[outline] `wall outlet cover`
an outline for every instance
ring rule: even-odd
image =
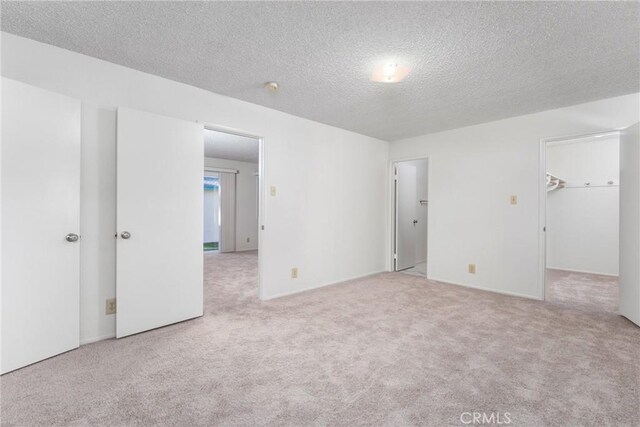
[[[510,198],[510,204],[515,205],[518,203],[517,199],[517,195],[511,195]]]
[[[469,264],[468,267],[468,272],[471,274],[475,274],[476,272],[476,265],[474,264]]]
[[[106,302],[105,312],[107,315],[111,314],[115,314],[117,310],[117,305],[116,300],[117,299],[113,298],[111,299],[107,299]]]
[[[294,279],[298,277],[298,271],[297,267],[295,267],[291,269],[291,278],[295,278]]]

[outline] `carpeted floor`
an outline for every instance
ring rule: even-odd
[[[346,425],[461,425],[461,412],[509,413],[513,426],[637,425],[640,408],[640,328],[612,313],[524,299],[431,282],[423,278],[399,273],[386,273],[267,302],[258,301],[256,280],[257,260],[255,253],[223,254],[206,254],[206,304],[205,317],[123,339],[99,342],[2,376],[2,424],[7,425],[165,425],[186,426],[209,425]]]
[[[546,286],[546,300],[554,303],[561,304],[573,307],[596,311],[603,311],[613,313],[617,313],[618,309],[619,287],[618,278],[610,276],[582,273],[551,269],[547,269]]]
[[[426,277],[427,273],[427,266],[426,262],[421,262],[423,263],[419,263],[413,267],[405,270],[401,270],[402,273],[406,274],[410,274],[423,277]]]

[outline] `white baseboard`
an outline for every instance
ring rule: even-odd
[[[564,271],[576,273],[590,274],[606,276],[613,277],[619,277],[619,275],[617,274],[598,272],[582,270],[571,269],[562,267],[558,267],[548,266],[546,268],[548,269]]]
[[[538,296],[514,292],[495,289],[481,286],[462,283],[445,280],[432,277],[428,277],[428,280],[446,284],[458,286],[486,291],[505,295],[524,298],[536,300],[540,301],[545,299]]]
[[[371,276],[382,273],[387,272],[387,269],[377,271],[368,273],[354,276],[336,281],[313,286],[302,289],[298,289],[277,294],[265,297],[261,297],[261,300],[266,301],[284,297],[316,289],[324,287],[342,284],[349,281]]]
[[[112,333],[104,335],[95,337],[87,338],[80,340],[79,345],[84,345],[96,342],[113,338],[115,338],[115,333]]]

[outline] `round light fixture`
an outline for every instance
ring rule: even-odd
[[[279,90],[279,86],[277,82],[273,81],[269,82],[267,82],[264,86],[265,89],[271,92],[276,92]]]
[[[372,71],[371,81],[385,83],[396,83],[401,81],[410,73],[410,68],[399,64],[395,61],[379,62]]]

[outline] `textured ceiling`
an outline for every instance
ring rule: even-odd
[[[204,152],[205,157],[215,158],[248,162],[257,163],[259,158],[259,148],[257,139],[205,129],[204,134]]]
[[[2,30],[216,92],[385,140],[392,140],[640,91],[639,2],[191,2],[2,2]],[[374,83],[368,80],[375,64],[391,58],[413,69],[403,82],[396,84]],[[270,79],[280,82],[281,90],[274,94],[261,88]]]

